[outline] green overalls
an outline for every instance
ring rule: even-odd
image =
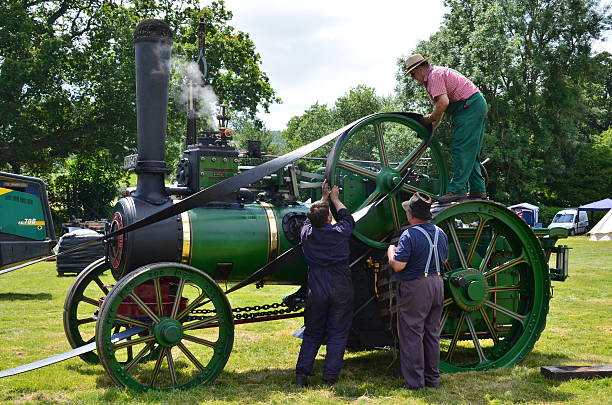
[[[452,118],[452,132],[451,153],[453,161],[453,175],[448,187],[447,191],[459,194],[464,194],[468,192],[486,192],[485,183],[480,167],[480,153],[483,141],[485,121],[488,109],[486,101],[480,92],[476,92],[467,99],[449,104],[446,111]]]

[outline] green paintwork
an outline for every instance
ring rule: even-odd
[[[177,319],[166,317],[161,319],[159,323],[154,324],[153,332],[159,345],[163,347],[172,347],[176,345],[181,342],[183,335],[182,324]]]
[[[96,345],[101,361],[109,376],[115,383],[138,391],[155,390],[166,391],[174,389],[186,389],[212,382],[223,369],[231,353],[234,336],[233,318],[230,305],[225,295],[215,281],[198,269],[183,264],[173,263],[157,263],[141,267],[122,278],[109,293],[101,307],[96,328]],[[194,320],[181,314],[179,309],[174,318],[171,313],[160,314],[155,304],[148,304],[149,309],[160,316],[157,322],[149,316],[132,320],[150,325],[147,329],[129,340],[115,343],[129,344],[140,339],[149,339],[146,343],[152,343],[161,349],[154,365],[144,365],[145,360],[138,360],[138,355],[134,349],[133,365],[118,358],[127,351],[127,347],[116,348],[110,338],[118,325],[126,325],[126,321],[117,321],[117,313],[121,302],[134,293],[144,284],[159,281],[162,277],[171,278],[171,283],[176,289],[171,297],[175,306],[186,298],[186,305],[201,301],[210,312],[204,319]],[[199,341],[189,340],[189,336],[213,330],[216,340],[209,337],[195,336]],[[165,353],[168,349],[174,358],[181,353],[181,364],[170,363]],[[186,355],[181,346],[186,347],[193,359]],[[175,296],[181,285],[184,286],[179,297]],[[141,350],[145,354],[152,350],[146,346]],[[172,380],[173,370],[176,380]]]
[[[531,351],[545,325],[550,295],[550,280],[546,260],[537,238],[529,227],[515,214],[501,205],[492,202],[476,201],[455,204],[439,212],[433,221],[444,229],[449,238],[449,266],[447,275],[461,277],[470,282],[467,287],[460,288],[453,285],[446,278],[442,333],[441,370],[446,373],[489,369],[513,365],[519,362]],[[462,265],[461,256],[466,261],[467,269]],[[490,257],[487,264],[482,265],[486,257]],[[474,334],[470,329],[470,320],[473,326]],[[466,340],[465,344],[457,345],[461,341]]]
[[[33,240],[41,241],[47,239],[47,226],[43,207],[39,196],[25,192],[16,191],[0,187],[0,232],[9,234]]]
[[[192,229],[191,235],[192,249],[190,264],[204,271],[212,277],[218,280],[240,281],[268,263],[268,254],[269,228],[267,215],[263,207],[259,204],[248,204],[240,209],[199,208],[188,211]],[[277,232],[279,239],[279,255],[294,246],[287,239],[282,228],[282,220],[285,214],[292,212],[308,212],[308,207],[305,203],[296,205],[272,208],[275,215]],[[306,263],[299,263],[274,274],[270,282],[284,284],[300,284],[306,280]],[[216,263],[232,263],[232,269],[228,276],[218,272]]]
[[[400,224],[406,220],[405,213],[401,206],[401,202],[407,200],[414,191],[422,191],[434,196],[444,194],[448,180],[448,172],[439,146],[434,139],[427,149],[422,147],[431,133],[417,121],[406,115],[394,113],[387,113],[373,116],[358,124],[336,142],[328,160],[331,164],[329,171],[331,184],[342,186],[341,199],[348,208],[355,212],[390,192],[405,173],[405,167],[425,154],[429,154],[430,160],[426,161],[427,171],[431,170],[430,177],[423,177],[417,186],[410,186],[410,190],[401,190],[388,197],[385,202],[373,210],[357,224],[354,236],[371,247],[380,249],[384,247],[378,240],[398,228]],[[384,132],[391,124],[394,131],[402,129],[416,135],[421,141],[399,162],[392,163],[389,157],[391,153],[387,149]],[[375,150],[371,159],[377,158],[379,169],[375,169],[349,162],[350,159],[363,159],[363,156],[351,156],[352,142],[365,142]],[[378,128],[383,135],[381,141]],[[370,138],[364,140],[364,134]]]
[[[199,175],[200,179],[200,188],[201,190],[209,187],[219,182],[238,174],[238,162],[236,158],[228,157],[220,157],[202,156],[200,162],[200,171]]]

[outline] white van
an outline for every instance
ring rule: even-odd
[[[567,209],[557,212],[548,228],[563,228],[567,229],[570,236],[585,233],[588,229],[588,219],[586,211],[579,211],[576,209]]]

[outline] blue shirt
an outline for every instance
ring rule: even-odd
[[[402,280],[410,280],[415,279],[424,275],[430,250],[430,243],[420,231],[414,228],[417,226],[425,230],[433,242],[435,238],[435,230],[436,226],[430,223],[424,223],[409,228],[403,232],[399,240],[394,259],[406,263],[405,269],[395,273],[396,278]],[[439,258],[439,263],[440,274],[444,274],[444,262],[448,257],[448,240],[446,235],[440,228],[437,247]],[[432,252],[428,274],[436,274],[435,256],[434,252]]]
[[[309,267],[327,267],[347,263],[350,255],[349,240],[355,224],[354,220],[348,209],[342,209],[337,212],[337,222],[333,225],[328,223],[320,227],[314,227],[307,219],[301,231],[301,240],[303,244],[302,248]]]

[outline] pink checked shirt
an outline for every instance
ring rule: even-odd
[[[446,93],[451,103],[467,99],[479,90],[472,82],[460,73],[453,69],[446,67],[434,66],[430,66],[425,79],[425,87],[430,96],[431,103],[434,104],[435,97]]]

